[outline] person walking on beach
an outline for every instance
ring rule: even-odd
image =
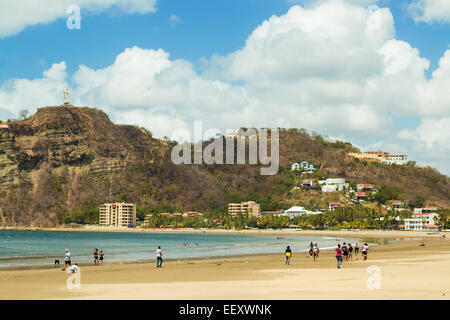
[[[95,267],[98,263],[98,250],[96,247],[93,251],[94,261],[94,262]]]
[[[348,245],[348,260],[352,260],[353,253],[353,249],[354,249],[350,243]]]
[[[162,267],[163,260],[162,257],[162,251],[160,246],[158,246],[158,249],[156,251],[157,267]]]
[[[101,250],[99,254],[99,264],[102,265],[103,265],[104,255],[103,251]]]
[[[65,271],[67,266],[71,266],[71,254],[68,248],[66,248],[65,251],[64,268],[61,270]]]
[[[318,261],[319,257],[319,248],[317,242],[315,245],[314,243],[313,250],[313,258],[315,262],[316,258],[317,258]]]
[[[287,246],[286,250],[285,251],[286,261],[285,259],[285,264],[289,265],[290,263],[290,259],[292,255],[292,249],[291,251],[290,246]]]
[[[340,267],[342,263],[342,255],[343,251],[340,244],[339,243],[336,249],[337,268],[340,269]]]
[[[367,259],[368,246],[366,242],[363,246],[362,251],[362,255],[364,259],[364,260],[368,260]]]
[[[314,245],[312,241],[309,246],[309,252],[310,256],[313,256],[313,247]]]
[[[343,256],[343,260],[347,260],[348,258],[348,248],[346,242],[344,242],[342,248]]]
[[[355,253],[355,257],[357,261],[358,260],[359,250],[360,249],[358,243],[356,243],[354,249]]]

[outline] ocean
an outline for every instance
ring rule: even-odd
[[[157,247],[161,246],[164,258],[169,259],[202,258],[211,258],[229,256],[275,253],[283,253],[288,245],[292,248],[293,252],[303,252],[308,251],[309,242],[318,243],[320,250],[333,249],[337,244],[336,238],[320,236],[270,235],[228,234],[194,233],[165,233],[83,232],[47,231],[24,231],[2,230],[0,234],[0,268],[43,267],[52,267],[56,258],[63,264],[64,258],[64,249],[69,247],[72,257],[72,262],[82,264],[92,263],[93,257],[93,248],[104,251],[105,263],[112,262],[138,262],[153,261]],[[339,238],[340,244],[345,241],[353,244],[357,242],[362,243],[362,239],[350,238]]]

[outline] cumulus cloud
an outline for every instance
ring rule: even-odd
[[[417,22],[425,22],[429,23],[433,22],[437,22],[450,23],[450,2],[447,0],[415,0],[409,4],[408,9],[413,18]]]
[[[66,80],[67,76],[65,62],[60,62],[52,65],[48,70],[44,71],[42,78],[34,79],[30,80],[26,79],[12,79],[4,83],[0,88],[0,109],[4,109],[13,114],[17,114],[21,109],[27,109],[32,112],[34,112],[38,106],[55,105],[60,105],[63,99],[63,91],[68,85]]]
[[[71,76],[66,74],[64,63],[54,64],[39,80],[13,79],[0,88],[0,108],[16,113],[21,109],[39,105],[60,104],[62,100],[61,90],[70,83],[73,103],[104,108],[115,122],[137,124],[148,128],[157,136],[171,136],[176,129],[192,129],[194,120],[202,120],[205,128],[226,129],[244,127],[292,127],[303,128],[347,140],[356,140],[363,146],[365,141],[380,141],[377,145],[391,152],[408,153],[411,159],[425,161],[424,153],[432,153],[436,156],[429,163],[449,172],[448,159],[450,139],[447,133],[438,135],[448,127],[450,95],[450,51],[445,52],[431,78],[424,76],[430,65],[410,43],[395,39],[394,20],[389,9],[369,10],[337,0],[330,1],[308,8],[294,6],[285,14],[267,19],[251,33],[242,48],[226,56],[217,56],[203,60],[202,72],[196,71],[191,62],[181,59],[171,59],[169,53],[161,49],[157,50],[135,47],[128,48],[119,54],[112,64],[102,69],[93,69],[82,64]],[[416,129],[401,130],[396,120],[405,116],[422,118],[421,123]]]
[[[97,13],[113,7],[117,8],[121,13],[128,14],[140,13],[142,14],[156,11],[155,7],[157,0],[60,0],[56,1],[52,0],[17,0],[13,1],[7,0],[0,0],[0,38],[16,34],[28,26],[39,24],[46,24],[68,16],[66,11],[69,6],[74,5],[79,6],[82,11],[93,12]]]

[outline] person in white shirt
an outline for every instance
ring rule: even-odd
[[[162,257],[162,251],[160,246],[158,246],[158,249],[156,251],[157,267],[162,267],[163,260]]]
[[[365,261],[366,259],[367,261],[367,257],[368,245],[369,244],[365,243],[362,249],[362,255]]]
[[[71,273],[75,273],[78,272],[79,268],[77,263],[74,264],[74,265],[69,268],[69,270]]]

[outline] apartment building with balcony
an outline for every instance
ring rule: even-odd
[[[125,227],[136,227],[136,208],[135,204],[127,203],[121,203],[117,202],[115,203],[105,203],[99,206],[99,225],[102,226]]]

